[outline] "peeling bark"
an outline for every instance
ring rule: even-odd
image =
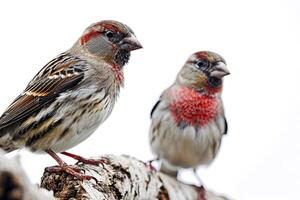
[[[119,200],[117,199],[130,200],[136,199],[143,200],[153,200],[157,199],[162,200],[191,200],[198,199],[198,188],[194,186],[182,183],[173,178],[162,173],[151,170],[142,162],[134,158],[126,156],[120,156],[108,155],[99,158],[106,159],[108,163],[97,166],[80,163],[75,164],[81,168],[83,173],[94,176],[98,180],[97,183],[93,180],[87,181],[81,181],[65,173],[50,173],[45,171],[43,175],[41,184],[42,188],[32,184],[21,167],[18,159],[7,159],[0,150],[0,199],[11,200],[38,200],[67,199],[76,200],[74,199],[91,200]],[[214,194],[213,192],[207,191],[205,194],[205,200],[226,200],[227,198]],[[54,192],[46,191],[49,190]]]
[[[98,180],[97,184],[94,180],[86,181],[80,181],[71,176],[61,172],[55,173],[50,173],[45,171],[42,178],[41,187],[54,191],[54,196],[59,199],[105,200],[117,200],[121,199],[126,200],[131,200],[135,199],[144,200],[153,200],[157,199],[162,200],[193,200],[198,199],[198,188],[194,186],[184,184],[173,178],[159,172],[149,170],[147,166],[142,162],[134,158],[127,156],[120,156],[109,155],[99,158],[101,159],[106,159],[108,163],[97,166],[80,163],[75,164],[83,170],[81,171],[87,175],[93,176]],[[205,196],[206,200],[226,200],[227,198],[217,195],[207,190]]]

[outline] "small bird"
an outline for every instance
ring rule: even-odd
[[[178,74],[174,83],[162,93],[158,101],[152,109],[151,113],[150,142],[153,153],[157,155],[158,159],[162,160],[161,171],[177,178],[178,169],[183,168],[191,168],[195,169],[201,165],[209,165],[214,159],[220,147],[222,136],[227,133],[227,125],[221,95],[223,83],[223,77],[229,74],[225,60],[219,55],[215,53],[207,51],[200,51],[191,55]]]
[[[74,158],[80,161],[92,164],[96,164],[101,161],[87,159],[64,151],[75,146],[90,136],[97,128],[101,124],[108,118],[111,113],[119,93],[120,88],[123,86],[123,67],[129,60],[131,51],[142,48],[133,31],[126,25],[116,21],[110,20],[104,20],[89,26],[71,48],[58,56],[45,65],[29,83],[25,90],[17,97],[0,118],[0,147],[8,152],[24,147],[28,148],[34,152],[46,152],[52,156],[59,164],[61,170],[73,175],[78,178],[92,178],[79,173],[73,168],[60,159],[56,153],[61,153]]]

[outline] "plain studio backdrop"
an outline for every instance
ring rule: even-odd
[[[153,157],[148,145],[149,112],[162,91],[174,81],[176,75],[190,54],[200,50],[216,51],[226,59],[231,75],[226,77],[223,94],[223,98],[229,125],[228,135],[224,137],[220,151],[215,161],[208,167],[202,167],[198,171],[206,187],[227,195],[235,199],[293,199],[300,198],[300,155],[300,122],[299,67],[300,21],[300,5],[298,0],[263,0],[241,1],[237,0],[185,1],[180,2],[170,1],[56,1],[12,1],[0,2],[0,36],[1,40],[0,51],[1,59],[0,90],[1,94],[0,111],[4,112],[6,108],[23,89],[40,68],[57,55],[71,47],[86,27],[95,22],[105,19],[114,19],[128,24],[135,32],[144,49],[133,52],[129,64],[125,66],[125,87],[121,92],[120,97],[111,116],[92,136],[69,151],[86,157],[107,154],[127,154],[146,161]],[[56,164],[50,156],[33,154],[26,150],[20,150],[8,156],[20,155],[23,166],[34,183],[39,183],[44,167]],[[180,177],[182,181],[197,183],[190,170],[185,170]],[[75,163],[70,159],[64,159],[69,163]]]

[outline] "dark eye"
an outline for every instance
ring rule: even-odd
[[[117,43],[125,37],[123,33],[111,31],[112,30],[106,30],[104,33],[104,34],[108,39],[110,41],[114,43]]]
[[[105,36],[110,39],[113,38],[114,34],[115,33],[109,30],[108,30],[106,31],[105,32]]]
[[[197,68],[202,69],[200,70],[204,70],[208,68],[209,67],[209,63],[208,62],[203,60],[200,60],[196,62]]]

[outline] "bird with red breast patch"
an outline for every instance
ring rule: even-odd
[[[191,55],[178,74],[174,83],[163,92],[159,100],[155,105],[151,112],[150,143],[152,150],[162,162],[160,171],[176,177],[179,168],[191,168],[195,169],[201,165],[209,165],[214,159],[220,147],[222,136],[227,133],[227,125],[221,95],[223,84],[223,77],[229,74],[225,60],[219,55],[215,53],[207,51],[201,51]]]
[[[123,85],[123,70],[124,66],[129,60],[131,51],[142,48],[131,29],[126,24],[111,20],[106,20],[91,25],[86,29],[82,35],[69,50],[59,55],[43,67],[32,80],[21,94],[17,97],[0,118],[0,147],[8,152],[24,147],[26,147],[35,152],[46,152],[52,156],[58,163],[61,167],[48,168],[49,171],[64,171],[80,179],[88,179],[93,178],[79,173],[76,169],[66,164],[56,153],[60,153],[74,158],[80,161],[91,164],[100,164],[103,160],[96,160],[86,159],[71,153],[65,151],[75,146],[87,138],[108,118],[112,111],[119,94],[120,89]]]

